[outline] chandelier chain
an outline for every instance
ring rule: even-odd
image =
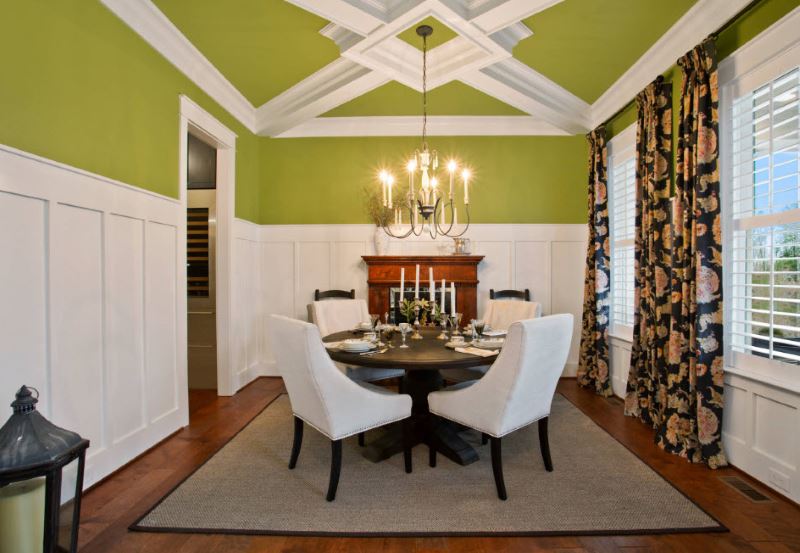
[[[427,138],[427,35],[423,35],[423,62],[422,73],[423,95],[423,123],[422,136],[423,146],[427,145],[426,136]]]

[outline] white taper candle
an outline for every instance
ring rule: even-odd
[[[416,271],[415,288],[415,292],[414,299],[419,299],[419,289],[420,269],[420,265],[416,263]]]
[[[451,309],[451,315],[455,316],[456,310],[456,305],[455,286],[453,282],[450,283]]]

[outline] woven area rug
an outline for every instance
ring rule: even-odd
[[[480,460],[464,468],[440,456],[436,469],[427,465],[427,448],[419,446],[414,449],[414,472],[405,474],[401,454],[377,464],[363,458],[354,436],[344,442],[342,471],[336,501],[325,502],[330,460],[330,442],[308,425],[296,470],[286,468],[292,441],[293,424],[288,396],[282,394],[226,445],[130,528],[138,531],[339,536],[405,536],[623,534],[726,531],[724,527],[593,422],[561,395],[556,395],[550,419],[551,450],[555,471],[547,474],[542,464],[535,423],[503,439],[503,459],[509,499],[504,502],[497,499],[491,468],[489,446],[480,446],[480,435],[470,431],[463,434],[479,450]],[[367,433],[368,441],[380,432]]]

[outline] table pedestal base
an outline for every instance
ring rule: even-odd
[[[478,460],[478,455],[474,448],[457,434],[465,427],[432,415],[428,409],[427,394],[442,388],[443,380],[438,370],[415,370],[407,372],[403,380],[404,392],[410,394],[413,400],[410,427],[412,434],[412,444],[416,445],[423,444],[434,447],[438,452],[454,462],[463,465],[468,465]],[[402,424],[396,423],[387,427],[383,435],[369,444],[364,451],[364,456],[374,462],[379,462],[403,451]]]

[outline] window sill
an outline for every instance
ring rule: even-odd
[[[800,394],[800,382],[790,382],[765,375],[733,367],[727,366],[725,368],[725,373],[733,375],[770,386],[776,388],[796,394]]]

